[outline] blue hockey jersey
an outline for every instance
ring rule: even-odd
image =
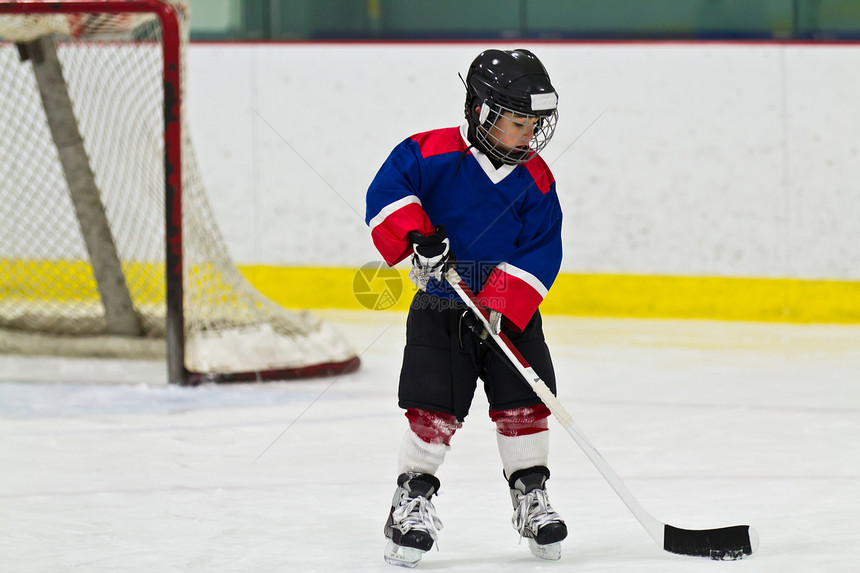
[[[412,230],[431,235],[436,225],[444,225],[457,261],[457,270],[483,304],[500,312],[520,330],[526,326],[557,276],[562,258],[561,228],[562,216],[553,175],[539,155],[523,165],[506,165],[496,168],[486,155],[470,145],[467,138],[467,125],[420,133],[405,140],[393,150],[376,175],[368,189],[366,219],[374,244],[389,265],[394,265],[412,253],[407,234]],[[430,280],[426,292],[442,297],[459,300],[457,294],[446,283]]]

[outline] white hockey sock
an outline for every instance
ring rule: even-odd
[[[450,447],[450,441],[456,430],[460,428],[462,424],[453,415],[413,408],[407,408],[406,417],[409,421],[409,427],[402,441],[398,464],[399,474],[407,471],[426,473],[434,475],[443,461],[446,454]]]
[[[497,425],[497,442],[506,477],[510,477],[516,471],[537,466],[547,466],[549,447],[548,417],[551,412],[543,405],[537,405],[505,410],[490,410],[490,417]]]
[[[443,461],[450,446],[440,443],[431,444],[418,437],[411,429],[407,429],[403,437],[401,444],[398,463],[398,474],[409,472],[419,472],[434,475]]]
[[[497,432],[498,448],[503,465],[505,476],[511,476],[516,471],[537,466],[547,466],[548,462],[549,442],[549,431],[542,431],[537,433],[514,436],[507,436]]]

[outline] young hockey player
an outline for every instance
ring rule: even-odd
[[[504,331],[554,394],[557,389],[550,355],[543,336],[539,306],[556,277],[562,258],[561,228],[562,216],[553,175],[538,154],[553,136],[557,118],[557,94],[542,63],[530,51],[485,50],[472,63],[466,77],[465,125],[416,134],[395,147],[373,180],[367,194],[367,220],[375,246],[390,266],[412,256],[411,278],[418,288],[407,317],[406,340],[398,396],[409,425],[400,447],[397,486],[384,531],[386,538],[385,561],[413,568],[433,544],[442,525],[431,500],[441,487],[436,473],[450,447],[450,440],[465,419],[480,377],[488,399],[491,419],[496,423],[498,448],[514,508],[513,524],[537,558],[560,559],[560,543],[567,535],[566,526],[547,499],[548,409],[513,369],[482,340],[483,329],[441,274],[451,264],[491,312],[491,328]]]

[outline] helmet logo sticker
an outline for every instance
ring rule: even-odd
[[[531,109],[534,111],[552,110],[557,108],[558,97],[556,93],[552,92],[550,93],[530,94],[531,102]]]

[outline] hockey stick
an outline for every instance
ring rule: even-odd
[[[494,334],[489,323],[489,312],[478,300],[456,271],[452,268],[446,271],[445,278],[481,322],[497,348],[530,386],[558,421],[575,441],[651,537],[665,550],[676,554],[707,557],[716,560],[736,560],[752,554],[758,547],[758,534],[749,524],[702,530],[694,530],[678,528],[660,521],[645,510],[624,484],[621,479],[574,422],[570,415],[504,333]]]

